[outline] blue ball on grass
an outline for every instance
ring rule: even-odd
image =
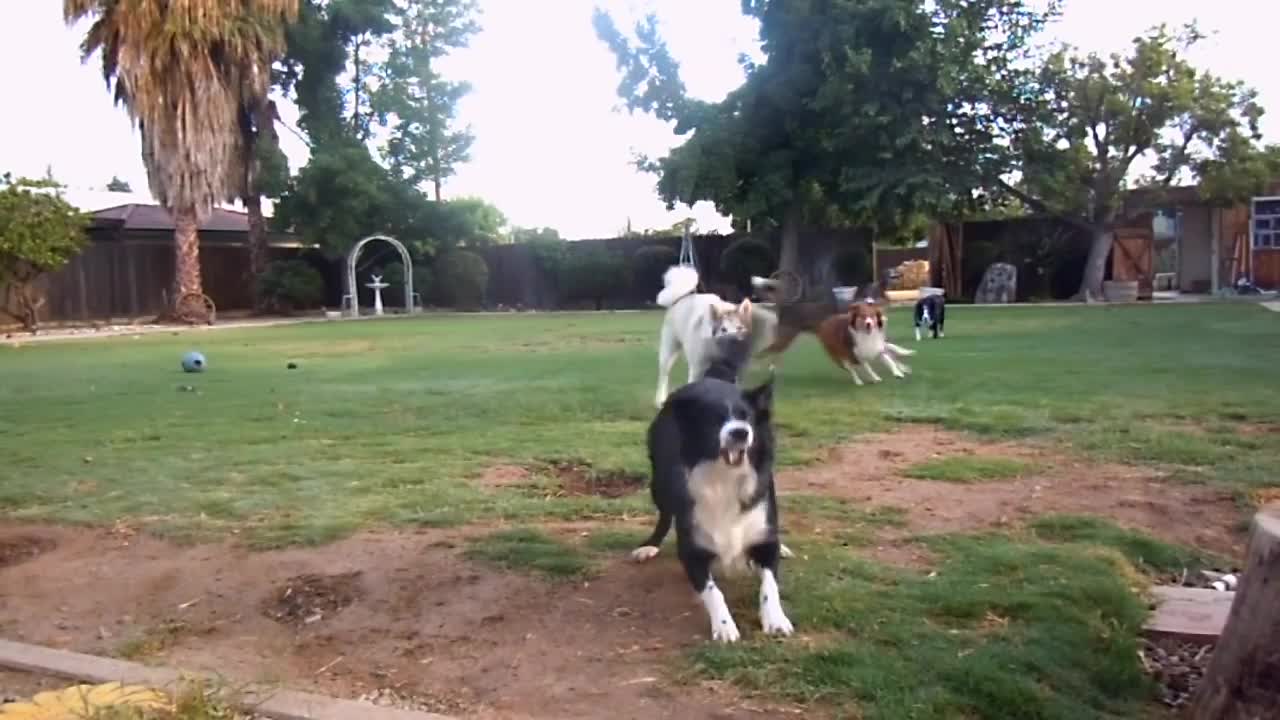
[[[204,372],[207,364],[205,358],[200,352],[194,351],[190,351],[183,356],[182,361],[182,367],[185,372],[192,373]]]

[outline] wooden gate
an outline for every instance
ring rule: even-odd
[[[1153,231],[1146,227],[1118,228],[1115,232],[1111,260],[1112,279],[1116,281],[1138,281],[1138,300],[1149,300],[1153,297],[1154,263],[1154,242]]]

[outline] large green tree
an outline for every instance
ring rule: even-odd
[[[86,230],[89,218],[55,192],[60,186],[54,181],[16,178],[6,172],[0,179],[0,312],[16,319],[34,333],[38,327],[39,310],[45,301],[35,291],[33,284],[41,275],[58,269],[78,253],[87,241]]]
[[[327,254],[339,258],[362,236],[377,233],[394,234],[403,230],[409,218],[418,218],[422,213],[418,199],[395,188],[387,171],[374,160],[365,142],[373,119],[369,107],[369,77],[375,66],[370,65],[366,50],[374,39],[381,39],[394,28],[389,16],[393,0],[305,0],[298,22],[289,27],[287,49],[275,79],[280,91],[294,99],[299,109],[299,126],[308,138],[311,152],[308,162],[279,192],[273,224],[280,230],[290,229],[320,244]]]
[[[458,127],[456,121],[458,103],[471,89],[470,83],[447,80],[441,73],[440,61],[454,50],[464,47],[478,30],[478,6],[475,0],[398,0],[393,17],[397,27],[392,37],[382,82],[373,96],[373,107],[389,130],[389,137],[383,150],[384,157],[395,172],[415,186],[431,185],[436,202],[442,200],[442,184],[468,159],[474,136],[469,127]]]
[[[369,138],[374,117],[371,106],[372,82],[381,70],[381,65],[371,61],[369,50],[394,30],[391,14],[394,7],[394,0],[304,0],[298,21],[288,29],[287,50],[275,79],[282,92],[293,95],[300,110],[299,124],[310,140],[313,150],[322,150],[331,140],[353,137],[363,142]]]
[[[90,17],[93,21],[81,46],[84,60],[100,53],[103,75],[141,132],[143,158],[153,196],[172,213],[175,224],[175,278],[173,290],[174,315],[187,314],[188,319],[202,319],[204,306],[181,314],[178,306],[186,296],[203,293],[199,256],[198,221],[217,204],[238,192],[245,154],[239,124],[240,101],[248,94],[265,95],[273,58],[284,48],[284,26],[297,14],[298,0],[63,0],[64,19],[71,24]]]
[[[507,220],[504,214],[494,205],[478,197],[462,197],[449,201],[438,202],[434,204],[438,211],[439,232],[450,246],[461,245],[474,248],[494,244],[501,244],[511,241],[511,235],[507,230]]]
[[[709,200],[723,213],[781,227],[781,269],[798,271],[800,227],[834,208],[853,219],[907,216],[972,204],[983,178],[1008,162],[999,139],[1003,120],[991,98],[1016,81],[1030,40],[1047,18],[1020,0],[812,0],[808,2],[742,0],[742,12],[759,21],[763,63],[742,60],[746,81],[717,103],[689,97],[653,15],[637,25],[633,35],[623,34],[606,12],[595,11],[596,32],[615,54],[622,77],[618,92],[632,111],[644,111],[672,124],[684,141],[664,157],[640,163],[658,175],[658,192],[668,205]]]
[[[512,243],[533,243],[544,242],[555,243],[564,240],[557,229],[545,226],[540,228],[513,226],[510,232],[510,239]]]
[[[1090,233],[1092,241],[1077,298],[1084,300],[1100,299],[1114,230],[1137,207],[1125,207],[1126,191],[1136,186],[1158,189],[1197,179],[1207,199],[1227,203],[1259,192],[1275,177],[1280,152],[1260,147],[1258,122],[1263,113],[1253,89],[1196,68],[1186,58],[1186,51],[1203,38],[1193,25],[1177,33],[1162,25],[1136,39],[1127,54],[1083,54],[1066,45],[1058,48],[1042,62],[1027,92],[1018,100],[1023,114],[1014,139],[1020,175],[1014,182],[1002,182],[1003,189],[1033,211],[1053,215]]]

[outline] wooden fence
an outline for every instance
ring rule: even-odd
[[[564,302],[553,278],[539,267],[533,248],[525,244],[492,246],[481,251],[490,270],[486,302],[491,306],[538,308],[560,308],[572,306]],[[842,248],[860,248],[869,252],[869,236],[861,231],[813,229],[801,232],[800,261],[809,288],[825,288],[838,283],[835,257]],[[720,259],[727,248],[746,235],[700,235],[692,239],[703,287],[735,302],[750,291],[723,272]],[[624,263],[633,264],[637,252],[646,247],[662,245],[678,255],[681,242],[680,237],[660,237],[646,236],[583,240],[566,243],[567,252],[587,252],[602,248],[617,255]],[[619,287],[606,298],[605,306],[609,308],[641,307],[652,303],[660,288],[660,280],[649,278],[642,280],[633,277],[633,281]],[[775,233],[753,235],[771,248],[776,259],[781,238]],[[859,283],[871,281],[869,260],[864,267],[865,277],[840,280]]]
[[[40,322],[106,322],[155,316],[162,311],[173,281],[174,255],[171,233],[136,232],[125,235],[92,232],[90,244],[63,268],[40,279],[36,286],[46,300],[40,314]],[[489,268],[486,305],[545,309],[577,307],[564,300],[555,280],[539,267],[534,251],[528,244],[491,246],[480,251]],[[870,240],[865,232],[815,229],[802,232],[800,260],[811,293],[836,284],[865,284],[871,281]],[[202,232],[200,254],[205,293],[213,299],[220,313],[251,308],[251,282],[248,276],[248,250],[241,233]],[[739,235],[699,235],[693,241],[704,288],[735,301],[751,291],[722,272],[721,259],[727,247],[745,236]],[[641,248],[661,246],[678,255],[680,237],[626,237],[566,242],[567,252],[582,252],[605,248],[630,266]],[[314,250],[277,246],[270,248],[270,260],[301,256],[319,269],[326,279],[326,306],[337,307],[342,291],[343,261],[326,258]],[[660,288],[660,278],[633,278],[615,289],[604,299],[607,309],[650,306]],[[842,269],[837,268],[839,253],[865,254],[867,260]],[[753,235],[771,248],[777,257],[779,239],[777,233]]]
[[[46,301],[40,312],[40,322],[83,322],[131,319],[159,315],[171,290],[174,274],[174,251],[171,236],[167,239],[111,240],[96,239],[61,269],[38,280],[36,286]],[[248,248],[244,244],[204,240],[203,233],[200,253],[204,290],[214,301],[219,312],[251,309],[251,283],[248,278]],[[297,256],[304,252],[301,248],[272,247],[269,253],[270,260]]]

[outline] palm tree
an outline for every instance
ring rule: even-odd
[[[141,132],[143,157],[152,194],[168,209],[175,221],[175,275],[171,313],[185,296],[202,293],[197,224],[219,202],[238,195],[244,178],[243,136],[239,126],[242,99],[251,95],[266,96],[271,62],[284,48],[284,24],[297,16],[298,0],[64,0],[64,18],[68,24],[94,18],[81,47],[84,61],[100,50],[104,78]]]

